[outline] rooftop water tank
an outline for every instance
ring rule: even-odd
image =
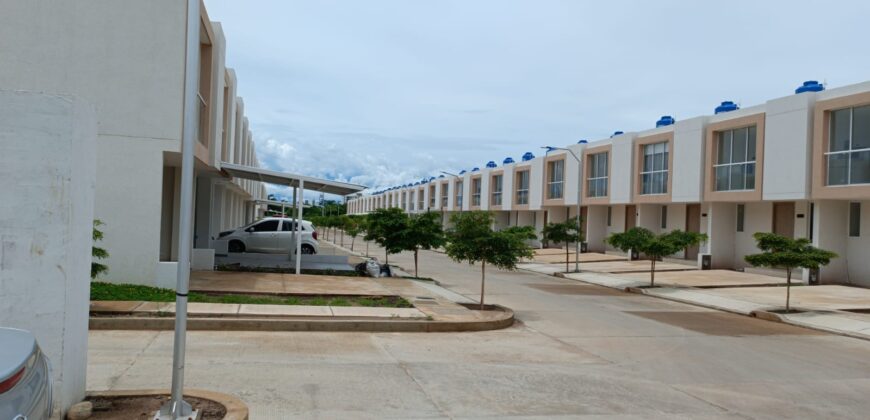
[[[486,165],[487,168],[496,168],[497,166],[497,164],[493,161],[489,161]]]
[[[507,157],[503,160],[503,164],[510,164],[514,163],[514,161],[512,157]]]
[[[805,92],[817,92],[822,91],[825,89],[823,84],[820,84],[818,81],[812,80],[806,81],[794,91],[797,94]]]
[[[582,140],[580,140],[576,143],[579,144],[588,144],[588,141],[584,139]]]
[[[526,152],[522,157],[522,161],[527,161],[531,160],[535,158],[534,154],[531,152]]]
[[[616,136],[624,134],[624,132],[622,131],[615,131],[611,136],[611,138]]]
[[[720,105],[715,108],[714,113],[717,114],[721,113],[726,112],[734,111],[739,109],[738,105],[731,101],[723,101]]]
[[[675,120],[672,116],[666,115],[667,116],[662,116],[656,123],[656,127],[668,126],[674,124]]]

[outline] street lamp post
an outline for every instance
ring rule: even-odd
[[[575,242],[575,272],[580,273],[579,263],[581,248],[580,243],[582,235],[581,234],[581,208],[582,186],[582,161],[571,149],[559,147],[545,146],[546,152],[548,153],[555,150],[561,150],[566,151],[577,161],[578,167],[578,180],[577,203],[576,220],[577,218],[577,230],[578,238]]]

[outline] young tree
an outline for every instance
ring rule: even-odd
[[[533,258],[532,248],[525,242],[536,238],[534,228],[529,226],[520,227],[516,226],[499,231],[492,230],[493,216],[490,212],[481,211],[455,213],[451,218],[452,227],[447,234],[448,242],[446,246],[446,254],[455,261],[466,261],[471,264],[481,262],[481,287],[480,308],[484,309],[485,283],[485,275],[487,263],[501,269],[514,270],[518,262],[523,258]]]
[[[542,236],[545,241],[550,241],[556,243],[565,243],[566,258],[565,263],[567,273],[569,269],[570,252],[569,243],[574,242],[582,241],[582,233],[578,231],[578,224],[576,218],[571,218],[563,222],[558,222],[548,223],[544,228],[542,232]]]
[[[390,254],[398,253],[405,249],[404,244],[404,238],[408,225],[408,216],[404,211],[398,208],[389,208],[387,209],[378,209],[369,215],[368,229],[365,238],[367,240],[372,240],[384,247],[386,256],[385,263],[388,264],[388,258]]]
[[[745,261],[754,266],[785,268],[787,276],[786,298],[785,311],[790,312],[790,291],[792,271],[797,268],[817,269],[830,263],[830,260],[838,257],[837,253],[813,247],[808,239],[804,238],[794,239],[772,233],[762,232],[756,232],[753,236],[761,253],[744,256]]]
[[[100,274],[108,272],[108,266],[97,262],[97,260],[105,259],[109,257],[109,253],[103,248],[96,246],[96,242],[103,240],[103,232],[97,228],[100,226],[105,224],[99,220],[93,220],[92,237],[93,242],[92,249],[91,278],[94,279]]]
[[[410,217],[404,237],[404,249],[413,251],[414,255],[415,273],[415,277],[419,277],[418,268],[418,258],[419,250],[423,249],[427,250],[443,246],[446,240],[444,232],[441,226],[438,213],[423,213],[418,215]]]
[[[355,242],[355,238],[363,231],[363,226],[361,222],[361,218],[353,217],[347,217],[345,221],[344,228],[347,234],[351,236],[351,251],[353,251],[354,246]]]
[[[707,239],[706,234],[676,230],[659,235],[655,235],[647,229],[636,227],[622,233],[616,233],[607,238],[608,243],[624,251],[634,250],[644,254],[650,259],[650,287],[655,286],[654,280],[655,276],[655,263],[662,258],[679,252],[691,246],[699,244]]]

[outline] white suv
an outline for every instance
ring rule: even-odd
[[[219,239],[228,240],[228,252],[255,252],[278,253],[289,253],[292,243],[292,237],[295,233],[295,219],[275,217],[267,217],[243,227],[228,231],[220,232]],[[302,220],[302,241],[301,250],[302,254],[316,254],[318,250],[317,233],[314,226],[310,221]]]

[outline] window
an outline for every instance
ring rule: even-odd
[[[826,153],[828,169],[827,178],[827,185],[843,185],[866,184],[870,183],[870,105],[861,107],[849,108],[833,111],[831,115],[828,152]]]
[[[548,162],[547,171],[547,199],[559,199],[563,198],[564,172],[564,167],[565,161],[563,160]]]
[[[738,232],[744,232],[745,214],[745,204],[738,204],[736,211],[737,215],[736,230]]]
[[[661,142],[653,144],[647,144],[643,146],[643,158],[641,176],[641,194],[666,194],[668,183],[668,171],[669,159],[668,142]]]
[[[407,196],[405,192],[402,192],[401,195],[401,201],[400,206],[402,210],[405,210],[407,205]]]
[[[715,177],[715,191],[730,191],[753,190],[755,186],[756,140],[756,126],[752,126],[719,132],[716,146],[717,154],[717,160],[714,165]]]
[[[481,206],[481,200],[482,178],[477,178],[472,180],[472,206]]]
[[[493,175],[491,182],[492,187],[491,200],[491,205],[496,206],[502,206],[502,201],[503,175]]]
[[[461,208],[463,204],[463,181],[457,181],[455,184],[456,193],[455,198],[455,207],[459,209],[461,209]]]
[[[612,222],[612,207],[608,206],[607,209],[606,225],[609,227],[611,226]]]
[[[587,183],[587,197],[603,197],[607,196],[608,183],[608,152],[604,152],[602,153],[594,154],[589,156],[589,167]]]
[[[296,226],[295,222],[293,222],[285,220],[282,224],[282,231],[295,231],[296,227]],[[306,230],[303,223],[301,231],[305,231]]]
[[[424,190],[422,189],[418,191],[418,199],[417,206],[418,204],[417,210],[423,210],[425,205],[425,199]]]
[[[667,228],[667,213],[668,209],[667,206],[662,206],[661,209],[661,215],[660,226],[663,230]]]
[[[516,204],[521,205],[525,205],[529,204],[529,170],[517,172]]]
[[[435,185],[431,185],[429,188],[429,207],[431,208],[435,208],[436,198],[436,190]]]
[[[446,208],[448,204],[448,184],[444,183],[446,184],[441,184],[441,206],[442,208]]]
[[[253,226],[253,232],[273,232],[278,231],[279,220],[268,220],[257,224]]]
[[[859,237],[860,235],[861,203],[855,202],[851,202],[849,210],[849,237]]]
[[[415,207],[415,191],[411,191],[409,197],[409,210],[411,210],[413,211]]]

